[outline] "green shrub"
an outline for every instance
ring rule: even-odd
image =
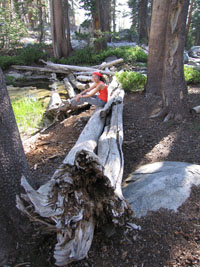
[[[33,101],[35,100],[27,97],[24,97],[23,99],[17,100],[12,101],[12,105],[15,116],[18,126],[20,133],[24,133],[29,134],[33,133],[38,127],[40,125],[44,111],[44,107],[43,107],[41,102],[37,100],[38,101]]]
[[[29,65],[35,63],[37,63],[39,59],[47,59],[47,56],[45,52],[43,52],[41,47],[37,46],[27,46],[29,47],[19,49],[16,51],[16,55],[10,56],[9,55],[5,56],[0,56],[0,67],[5,70],[6,69],[12,65]]]
[[[189,84],[196,84],[200,83],[200,71],[195,69],[191,67],[186,67],[185,65],[184,70],[185,79],[188,85]]]
[[[108,48],[96,54],[92,48],[86,48],[79,50],[75,51],[73,55],[69,56],[69,57],[58,60],[52,60],[55,62],[63,64],[98,64],[104,61],[107,57],[114,56],[118,57],[119,58],[123,58],[125,62],[130,62],[132,63],[137,61],[140,62],[147,62],[147,55],[141,48],[136,46],[137,47],[126,47]]]
[[[146,82],[147,79],[145,75],[135,72],[125,71],[121,73],[116,73],[117,80],[121,83],[124,90],[127,91],[143,91],[145,86]]]

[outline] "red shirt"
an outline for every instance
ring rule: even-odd
[[[101,81],[100,84],[101,82],[104,86],[104,88],[100,90],[99,89],[99,93],[98,97],[105,102],[107,102],[108,98],[108,89],[106,85],[104,85],[106,84]]]

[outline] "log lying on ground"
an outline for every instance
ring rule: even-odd
[[[93,66],[93,68],[97,68],[101,70],[105,69],[118,64],[122,63],[124,61],[123,58],[119,58],[121,59],[117,59],[113,61],[107,62],[109,63],[104,63],[100,65]]]
[[[92,73],[96,71],[98,71],[100,70],[96,68],[86,67],[77,66],[69,65],[57,64],[50,62],[46,62],[42,60],[41,61],[45,64],[46,64],[47,67],[53,69],[53,70],[68,71],[88,72],[92,72]],[[111,75],[111,76],[115,75],[115,73],[110,71],[106,71],[102,70],[101,72],[102,74]]]
[[[69,79],[68,78],[64,78],[64,82],[65,88],[67,91],[70,99],[71,98],[72,98],[76,96],[76,94],[73,87],[69,81]]]
[[[103,109],[97,109],[86,125],[75,145],[66,157],[49,182],[40,187],[37,191],[34,191],[23,176],[21,183],[27,194],[17,198],[17,207],[33,221],[37,223],[42,224],[46,231],[57,232],[57,243],[55,247],[54,256],[56,260],[56,265],[62,266],[74,261],[80,260],[86,257],[91,245],[93,238],[95,224],[102,225],[112,222],[114,226],[123,225],[132,216],[132,212],[121,194],[121,179],[123,171],[123,155],[121,149],[121,145],[123,136],[122,117],[123,94],[122,89],[113,87],[115,91],[110,97],[110,99]],[[98,156],[96,153],[98,145]],[[119,163],[119,167],[115,165]]]
[[[78,82],[73,74],[69,74],[68,77],[68,78],[72,84],[73,85],[78,89],[81,90],[85,90],[87,86],[87,84],[82,83]]]
[[[69,74],[69,71],[65,70],[62,70],[62,71],[54,69],[54,71],[52,68],[44,67],[36,67],[26,66],[12,65],[11,67],[17,70],[30,71],[41,72],[60,73]]]

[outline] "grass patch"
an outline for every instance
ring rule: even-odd
[[[37,100],[37,102],[33,99],[26,97],[25,97],[18,100],[14,100],[11,102],[15,116],[18,127],[21,134],[31,134],[38,129],[38,127],[42,126],[42,120],[43,114],[45,110],[41,102]]]

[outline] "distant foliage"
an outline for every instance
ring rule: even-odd
[[[58,62],[62,64],[74,64],[72,65],[79,64],[98,64],[103,62],[106,58],[111,56],[115,56],[118,58],[123,58],[125,62],[129,62],[133,63],[137,61],[138,62],[147,62],[147,55],[140,47],[136,46],[137,47],[125,47],[109,48],[100,52],[101,53],[95,53],[92,48],[83,48],[85,49],[75,51],[73,56],[70,56],[66,58],[64,58],[60,60],[54,60],[54,62]]]
[[[188,85],[189,84],[200,84],[200,71],[197,70],[191,67],[186,67],[185,65],[184,70],[185,79]]]
[[[121,83],[124,90],[127,91],[135,92],[138,91],[143,91],[147,80],[146,76],[142,74],[135,72],[126,71],[121,73],[116,73],[117,80]]]
[[[45,53],[40,45],[33,45],[35,46],[30,46],[16,50],[16,55],[11,56],[7,55],[3,56],[0,56],[0,67],[4,70],[11,66],[12,65],[30,65],[34,63],[37,63],[39,59],[46,59],[47,57],[46,53]]]
[[[5,7],[0,8],[0,48],[2,49],[6,49],[13,48],[17,45],[19,45],[20,39],[23,35],[23,38],[26,34],[26,29],[25,24],[21,22],[18,14],[11,16],[11,9],[9,4],[8,3],[6,8],[3,8]]]

